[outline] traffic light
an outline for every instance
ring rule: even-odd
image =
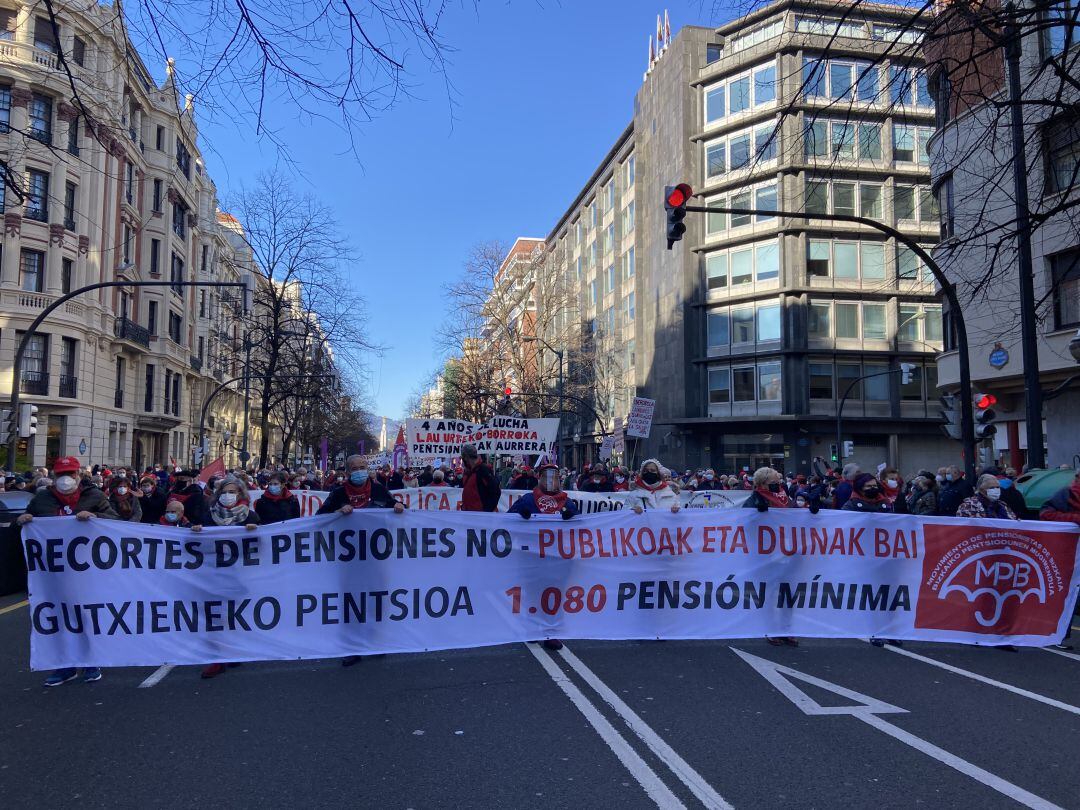
[[[830,449],[831,461],[835,463],[839,461],[838,454],[838,447],[836,443],[830,444]]]
[[[997,399],[994,395],[985,393],[977,393],[974,397],[974,403],[975,413],[974,417],[975,425],[975,440],[989,439],[996,434],[997,429],[993,422],[996,417],[996,413],[992,407],[997,403]]]
[[[901,373],[901,383],[904,385],[911,384],[913,377],[913,373],[916,368],[916,365],[912,363],[900,363],[899,365]]]
[[[20,438],[28,438],[37,433],[37,421],[38,406],[24,403],[19,405],[18,434]]]
[[[961,427],[961,413],[956,400],[956,396],[952,394],[946,394],[939,397],[942,408],[941,415],[945,423],[941,427],[946,436],[950,438],[958,441],[962,439]]]
[[[504,397],[501,404],[501,409],[505,415],[509,415],[511,411],[511,403],[512,389],[509,385],[504,388]]]
[[[843,442],[844,458],[851,458],[854,454],[854,442],[849,440]]]
[[[0,410],[0,442],[5,444],[10,440],[14,426],[11,417],[11,410],[8,408]]]
[[[681,240],[686,230],[686,226],[683,221],[686,215],[686,206],[693,194],[692,188],[687,184],[683,183],[675,186],[667,186],[665,190],[665,198],[664,203],[667,214],[666,234],[668,251],[672,249],[674,243]]]

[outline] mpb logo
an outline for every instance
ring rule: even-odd
[[[1023,531],[960,525],[952,526],[926,524],[924,530],[926,552],[915,620],[916,628],[952,630],[997,635],[1051,635],[1055,632],[1067,600],[1076,551],[1076,537],[1073,533],[1048,531]]]

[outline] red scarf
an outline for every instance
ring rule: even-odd
[[[291,491],[283,486],[281,493],[275,495],[270,493],[268,489],[264,489],[263,494],[259,497],[274,501],[283,500],[293,497]]]
[[[901,481],[895,489],[891,489],[882,481],[881,497],[893,505],[901,493],[903,488],[903,482]]]
[[[628,484],[625,480],[621,483],[615,482],[613,478],[612,487],[612,491],[617,492],[628,491]]]
[[[535,487],[532,492],[535,504],[539,513],[546,514],[556,514],[561,512],[565,506],[568,497],[566,493],[561,491],[555,494],[547,493],[538,487]]]
[[[767,488],[757,488],[753,491],[764,499],[773,507],[790,507],[790,500],[787,494],[782,488],[777,492],[774,493]]]
[[[361,486],[357,486],[348,481],[344,485],[345,493],[350,505],[354,508],[363,508],[368,504],[371,499],[371,478]]]
[[[73,492],[67,495],[60,492],[54,485],[49,489],[58,502],[57,515],[70,515],[75,514],[76,509],[82,490],[81,486],[77,487]]]
[[[133,511],[133,499],[134,497],[129,489],[128,493],[122,496],[114,490],[111,494],[116,505],[118,514],[125,518],[130,516]]]
[[[656,485],[650,485],[643,481],[643,480],[639,474],[635,479],[635,486],[651,492],[655,492],[667,486],[667,483],[661,479]]]

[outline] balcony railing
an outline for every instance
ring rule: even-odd
[[[124,404],[124,391],[122,389],[114,391],[114,408],[123,408]]]
[[[20,391],[23,393],[44,396],[48,396],[49,378],[49,373],[23,370],[21,376]]]
[[[144,327],[127,318],[116,318],[114,330],[117,338],[135,343],[149,349],[150,343],[150,332]]]
[[[202,367],[202,358],[196,355],[191,355],[189,358],[189,362],[192,369],[196,371],[201,371]]]
[[[61,374],[59,381],[59,397],[74,398],[77,396],[77,385],[78,381],[76,377],[68,375]]]

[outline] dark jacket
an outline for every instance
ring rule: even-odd
[[[538,479],[530,473],[522,473],[511,480],[508,488],[514,490],[533,490],[538,484]]]
[[[166,496],[165,501],[166,505],[170,502],[176,500],[183,502],[184,506],[184,514],[193,525],[201,525],[209,522],[206,514],[207,510],[206,497],[203,489],[196,484],[193,483],[183,490],[172,490]]]
[[[71,511],[71,515],[84,511],[93,513],[97,517],[119,519],[117,515],[103,492],[95,487],[80,486],[80,491],[76,506]],[[34,517],[47,517],[61,515],[62,503],[56,498],[51,487],[37,490],[26,507],[26,513]]]
[[[392,508],[396,500],[389,490],[374,477],[369,477],[370,489],[369,501],[364,508]],[[316,514],[328,514],[336,511],[349,503],[349,498],[343,483],[332,490]]]
[[[937,512],[937,494],[933,488],[925,490],[912,490],[907,502],[908,512],[914,515],[935,515]]]
[[[848,500],[852,495],[853,490],[852,483],[845,479],[840,482],[836,487],[835,492],[833,509],[842,509]]]
[[[109,496],[109,500],[110,504],[120,519],[130,522],[141,522],[142,514],[141,503],[141,499],[128,492],[127,501],[130,507],[130,511],[125,517],[121,496],[113,494]]]
[[[1032,517],[1022,494],[1016,489],[1015,484],[1007,488],[1002,487],[1000,501],[1009,506],[1019,520],[1031,519]]]
[[[890,513],[894,511],[893,504],[886,499],[882,499],[874,501],[867,501],[857,495],[853,494],[845,503],[841,509],[845,511],[855,511],[869,513]]]
[[[153,492],[149,495],[143,494],[140,499],[141,517],[141,522],[148,524],[159,524],[160,520],[164,514],[166,504],[165,493],[159,488],[155,488]]]
[[[1080,525],[1080,479],[1076,479],[1073,483],[1057,492],[1048,500],[1044,504],[1040,511],[1039,518],[1046,521],[1072,522]]]
[[[279,497],[270,496],[264,491],[263,495],[254,503],[254,508],[260,519],[261,524],[274,523],[301,517],[301,506],[296,496],[286,491]]]
[[[483,462],[479,462],[470,470],[466,470],[462,482],[463,491],[460,506],[460,511],[476,511],[493,512],[497,511],[501,490],[497,479],[491,468]]]
[[[938,496],[938,515],[943,516],[955,517],[958,508],[963,501],[974,494],[974,487],[963,477],[958,480],[949,482],[942,486]]]

